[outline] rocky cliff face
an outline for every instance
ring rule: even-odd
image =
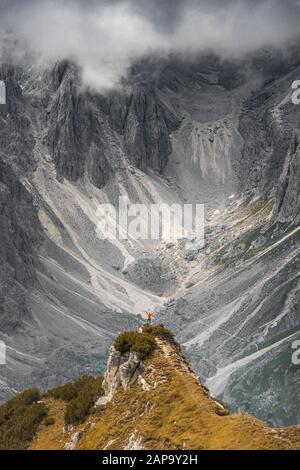
[[[294,133],[299,127],[300,109],[292,103],[292,83],[299,75],[299,59],[292,55],[284,61],[275,56],[267,55],[259,66],[254,60],[254,68],[258,73],[260,80],[259,86],[251,92],[244,102],[239,122],[239,130],[244,142],[241,155],[236,163],[236,170],[238,174],[241,189],[259,189],[262,193],[266,194],[276,188],[283,170],[284,163],[290,148],[294,140]]]
[[[113,347],[110,353],[108,361],[107,368],[102,385],[102,387],[105,392],[104,396],[99,398],[97,405],[105,404],[111,401],[120,386],[122,386],[125,391],[139,378],[140,374],[141,361],[139,361],[135,352],[131,352],[127,354],[123,355]]]
[[[165,168],[171,149],[169,134],[177,126],[176,115],[171,116],[170,111],[165,110],[157,95],[155,87],[146,84],[130,85],[124,93],[113,93],[109,96],[96,96],[90,93],[82,91],[79,74],[75,65],[65,62],[57,65],[51,74],[50,92],[54,92],[50,98],[48,119],[50,126],[47,139],[56,164],[58,177],[65,177],[71,181],[76,181],[87,172],[90,179],[96,187],[101,188],[107,183],[113,171],[114,164],[111,160],[110,142],[116,139],[114,132],[123,140],[123,149],[131,163],[137,168],[145,172],[150,169],[160,172]]]
[[[132,162],[136,167],[144,171],[149,168],[161,172],[166,167],[169,156],[172,150],[169,134],[177,126],[176,115],[169,120],[163,105],[160,102],[157,96],[156,89],[149,86],[142,86],[133,90],[127,112],[127,117],[124,126],[124,133],[125,147]]]
[[[17,73],[13,68],[3,66],[0,75],[6,86],[6,103],[3,107],[0,119],[0,187],[1,233],[0,256],[1,271],[0,276],[0,317],[1,333],[16,331],[31,315],[27,302],[27,291],[30,290],[36,280],[37,256],[37,251],[42,239],[42,232],[37,215],[37,211],[33,204],[33,197],[21,180],[29,171],[33,163],[33,140],[29,121],[24,112],[24,106],[21,88],[17,79]]]
[[[1,287],[0,298],[1,332],[6,333],[16,330],[31,315],[26,300],[26,291],[32,287],[36,279],[36,274],[35,270],[37,267],[36,260],[37,248],[41,242],[41,228],[38,221],[36,211],[33,207],[31,195],[19,181],[9,165],[0,160],[0,200],[1,220],[0,224],[1,232],[0,260],[1,266]]]

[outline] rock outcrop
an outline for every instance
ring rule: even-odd
[[[135,352],[131,352],[123,355],[112,346],[107,365],[107,368],[102,385],[103,390],[105,391],[105,395],[99,398],[97,405],[110,402],[120,386],[122,386],[125,391],[138,379],[140,373],[141,361],[139,361]]]

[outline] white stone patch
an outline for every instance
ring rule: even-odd
[[[95,402],[95,406],[104,406],[108,403],[110,402],[112,397],[108,396],[102,396]]]
[[[150,391],[151,389],[150,385],[147,382],[140,374],[138,377],[138,382],[141,386],[144,391]]]
[[[0,82],[0,105],[5,105],[6,103],[6,88],[5,84],[1,79]]]
[[[213,401],[222,409],[225,410],[225,408],[221,403],[216,400]]]
[[[136,429],[130,436],[126,445],[124,448],[124,450],[144,450],[144,448],[142,445],[142,437]]]
[[[114,440],[109,440],[107,444],[103,447],[103,450],[105,450],[109,448],[115,441],[117,439],[112,439]]]
[[[0,341],[0,365],[5,365],[6,363],[6,344],[2,341]]]
[[[70,441],[65,444],[64,446],[64,450],[73,450],[76,446],[80,438],[80,432],[75,432],[71,437]]]

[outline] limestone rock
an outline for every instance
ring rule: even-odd
[[[108,361],[107,367],[102,386],[105,392],[105,396],[100,398],[96,404],[96,405],[105,404],[112,399],[120,385],[126,390],[139,378],[139,370],[141,363],[138,359],[135,352],[131,352],[127,354],[123,355],[113,347],[112,347]]]

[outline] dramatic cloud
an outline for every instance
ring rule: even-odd
[[[209,49],[226,56],[243,54],[265,45],[278,45],[298,35],[300,15],[299,1],[294,0],[111,0],[0,0],[0,30],[5,31],[9,28],[13,30],[22,46],[27,45],[43,60],[55,60],[65,58],[73,58],[82,66],[84,80],[87,84],[101,88],[113,87],[125,73],[132,62],[148,54],[156,54],[165,55],[171,52],[186,54],[194,54]],[[2,36],[1,47],[5,47],[5,41]]]

